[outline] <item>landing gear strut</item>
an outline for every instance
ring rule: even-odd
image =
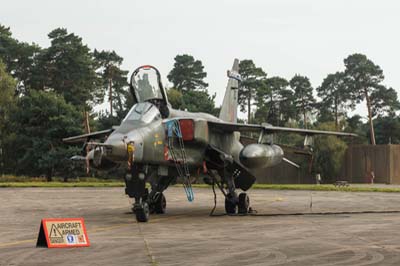
[[[161,178],[156,176],[150,177],[148,176],[145,178],[136,173],[140,172],[136,165],[133,165],[131,171],[126,175],[125,179],[126,187],[125,192],[130,198],[134,198],[135,202],[133,205],[132,210],[135,215],[138,222],[147,222],[149,219],[149,214],[153,213],[162,214],[166,213],[166,198],[162,192],[166,189],[172,180],[167,178]],[[151,193],[146,186],[146,180],[152,184]]]
[[[225,197],[225,210],[228,215],[235,214],[236,214],[237,210],[238,197],[235,191],[235,186],[234,179],[232,175],[229,175],[229,177],[225,177],[225,181],[227,188],[228,193],[224,193]]]
[[[125,179],[126,186],[125,193],[131,198],[135,199],[132,210],[134,213],[138,222],[147,222],[149,219],[150,210],[148,201],[149,197],[148,189],[146,187],[145,178],[138,175],[138,167],[135,165],[133,165],[129,172],[126,174]]]

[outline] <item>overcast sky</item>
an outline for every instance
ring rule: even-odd
[[[178,54],[188,53],[201,60],[208,74],[207,79],[211,93],[217,92],[217,104],[221,104],[226,81],[226,70],[231,67],[234,58],[251,59],[271,76],[278,75],[289,79],[296,73],[308,76],[314,87],[318,86],[326,75],[343,69],[343,59],[350,54],[357,52],[364,53],[384,70],[385,84],[394,88],[400,93],[400,75],[399,71],[400,53],[400,2],[395,0],[273,0],[231,0],[227,1],[209,0],[188,1],[169,0],[89,1],[79,0],[57,1],[53,0],[19,1],[6,1],[2,0],[0,11],[0,23],[9,26],[17,39],[28,42],[34,42],[45,48],[50,44],[47,35],[53,28],[62,27],[82,37],[84,42],[91,48],[114,50],[124,58],[123,69],[132,70],[142,64],[151,64],[159,68],[165,80],[173,65],[173,58]],[[359,112],[363,112],[364,108],[358,108]]]

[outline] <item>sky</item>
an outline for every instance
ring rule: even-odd
[[[202,61],[205,68],[210,93],[216,93],[217,106],[221,104],[227,80],[225,71],[230,68],[235,58],[252,60],[266,71],[269,77],[280,76],[290,80],[296,73],[309,77],[314,88],[319,86],[326,75],[344,69],[343,59],[353,53],[363,53],[383,69],[385,76],[384,84],[394,88],[400,95],[400,75],[399,71],[400,53],[400,1],[392,0],[253,0],[158,0],[125,0],[106,1],[102,0],[76,0],[62,1],[48,0],[24,1],[16,0],[10,1],[0,0],[0,23],[10,27],[14,37],[22,41],[34,42],[43,47],[49,47],[48,33],[58,27],[63,27],[83,38],[83,42],[93,49],[104,50],[114,50],[124,58],[123,68],[131,71],[140,65],[149,64],[156,66],[163,76],[163,81],[169,85],[166,78],[173,65],[176,54],[189,54]],[[356,111],[366,118],[366,109],[360,105]]]

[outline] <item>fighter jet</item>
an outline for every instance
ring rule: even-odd
[[[312,136],[317,135],[355,136],[356,134],[281,127],[277,127],[266,124],[261,125],[237,123],[238,90],[241,79],[239,72],[239,60],[235,59],[232,69],[228,73],[228,82],[219,117],[204,113],[196,113],[174,109],[168,101],[166,92],[162,84],[160,72],[154,67],[149,65],[138,67],[132,74],[130,80],[130,90],[135,103],[119,126],[111,129],[62,139],[68,143],[85,142],[87,153],[84,159],[94,167],[104,169],[119,166],[127,169],[124,178],[126,186],[125,193],[135,200],[132,209],[138,222],[148,222],[150,213],[166,213],[166,199],[163,192],[178,180],[182,181],[188,200],[193,202],[192,177],[201,173],[207,182],[218,186],[225,198],[225,210],[227,214],[245,214],[249,212],[249,196],[245,193],[263,173],[263,169],[277,165],[283,161],[298,166],[285,158],[283,149],[274,142],[274,134],[287,132],[305,135],[305,146],[312,144]],[[240,140],[243,133],[257,134],[258,140],[251,144],[244,146]],[[106,140],[103,142],[95,141],[102,138]],[[150,183],[150,189],[146,188],[146,183]],[[237,194],[237,188],[243,192]]]

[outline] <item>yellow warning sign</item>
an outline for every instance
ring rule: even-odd
[[[127,148],[128,152],[131,153],[135,152],[135,147],[133,143],[128,143]]]
[[[62,218],[60,219],[42,219],[40,230],[37,243],[37,246],[46,246],[50,248],[55,247],[71,247],[90,246],[89,241],[84,223],[83,218]]]

